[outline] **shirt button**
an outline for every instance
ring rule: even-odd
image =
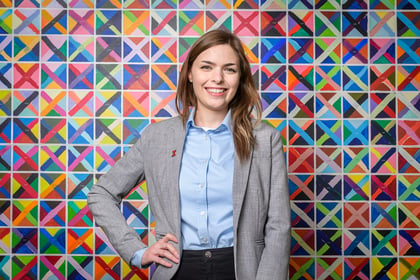
[[[210,258],[212,257],[212,255],[211,251],[206,251],[205,253],[205,257]]]
[[[202,216],[206,215],[205,214],[205,211],[201,211],[200,214]]]
[[[207,243],[208,239],[205,237],[201,239],[203,240],[202,241],[205,243]]]

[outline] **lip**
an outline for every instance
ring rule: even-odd
[[[209,94],[213,96],[220,96],[225,94],[227,90],[226,88],[214,87],[205,87],[206,90],[208,94]]]

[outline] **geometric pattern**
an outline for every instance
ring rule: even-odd
[[[87,195],[93,185],[139,138],[147,125],[176,115],[175,97],[180,69],[193,43],[206,31],[216,29],[234,31],[241,39],[262,101],[263,121],[280,132],[286,155],[292,220],[292,248],[289,269],[290,279],[420,279],[420,113],[420,3],[416,0],[325,0],[321,1],[249,0],[228,1],[170,0],[149,1],[137,0],[46,0],[2,0],[0,4],[0,279],[151,279],[156,267],[133,269],[120,258],[101,229],[97,227],[86,203]],[[149,210],[147,186],[144,181],[125,196],[120,210],[145,244],[155,242],[155,221]]]

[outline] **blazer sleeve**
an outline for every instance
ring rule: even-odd
[[[101,176],[96,184],[94,184],[87,197],[88,205],[94,217],[96,224],[102,228],[114,248],[125,261],[130,264],[130,260],[136,251],[147,247],[142,242],[136,231],[127,224],[126,220],[121,211],[120,205],[123,198],[134,188],[145,179],[144,169],[143,136],[129,150],[122,158],[115,163],[107,173]]]
[[[271,149],[271,178],[269,206],[267,219],[265,227],[265,247],[259,265],[256,279],[260,280],[267,279],[273,280],[274,279],[288,279],[288,271],[290,252],[290,244],[291,240],[290,231],[291,224],[290,217],[290,204],[288,184],[287,168],[280,134],[277,130],[272,136]]]

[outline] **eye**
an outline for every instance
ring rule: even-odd
[[[234,68],[229,67],[225,69],[227,72],[233,73],[237,73],[237,70]]]
[[[209,70],[212,68],[208,65],[204,65],[199,68],[205,70]]]

